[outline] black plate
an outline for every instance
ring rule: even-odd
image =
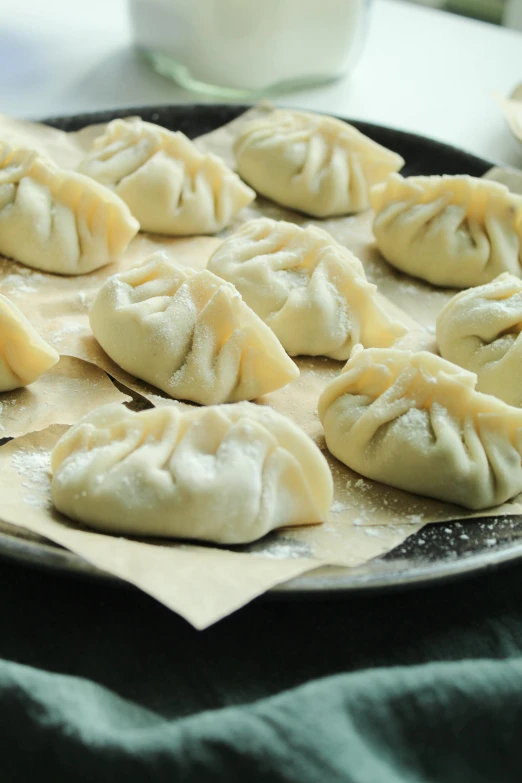
[[[352,569],[322,568],[274,588],[272,592],[289,595],[374,589],[390,589],[452,579],[522,558],[522,517],[512,517],[496,520],[486,519],[428,526],[382,558],[374,559],[361,567]],[[359,121],[350,121],[354,126],[379,143],[399,153],[407,162],[403,174],[467,174],[480,177],[494,164],[451,146],[417,135]],[[104,123],[116,118],[136,115],[174,130],[180,130],[192,138],[208,132],[232,120],[249,107],[237,105],[193,105],[137,107],[46,119],[47,124],[66,131],[73,131],[94,123]],[[101,578],[115,582],[120,581],[95,568],[77,556],[55,545],[10,526],[1,527],[0,534],[0,557],[46,568],[59,572]]]
[[[349,122],[369,137],[401,155],[407,162],[401,173],[405,175],[466,174],[479,177],[495,164],[454,147],[422,136],[373,124],[340,117]],[[76,131],[88,125],[98,123],[106,123],[114,119],[132,116],[138,116],[147,121],[156,123],[172,130],[180,130],[191,139],[209,132],[231,121],[251,107],[246,105],[222,105],[184,104],[186,105],[136,107],[96,112],[65,117],[56,117],[43,120],[47,124],[65,131]]]

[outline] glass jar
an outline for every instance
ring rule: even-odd
[[[136,44],[157,71],[188,89],[216,96],[235,98],[255,97],[327,82],[340,76],[352,66],[360,51],[365,29],[367,0],[129,0],[129,9]]]

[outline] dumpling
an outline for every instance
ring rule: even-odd
[[[123,201],[106,188],[80,174],[60,169],[50,160],[28,149],[12,149],[0,141],[0,253],[33,268],[62,275],[78,275],[87,273],[115,261],[126,248],[139,229],[138,224]]]
[[[488,284],[463,291],[450,300],[438,316],[436,332],[439,350],[443,357],[477,374],[478,379],[477,390],[494,395],[511,405],[522,407],[522,280],[508,273],[504,273]]]
[[[7,392],[31,384],[59,361],[59,354],[44,341],[25,317],[12,302],[0,294],[0,392]]]
[[[461,288],[480,285],[492,280],[500,273],[506,271],[520,277],[522,273],[522,197],[511,193],[506,187],[498,183],[468,176],[423,176],[404,178],[394,173],[383,183],[375,186],[370,194],[375,216],[373,228],[378,248],[388,262],[402,271],[436,285]]]
[[[274,111],[267,116],[245,122],[236,139],[234,149],[239,175],[259,193],[282,205],[316,217],[326,217],[359,212],[369,208],[369,190],[371,186],[383,180],[392,172],[398,171],[404,164],[402,157],[371,140],[347,123],[324,115],[279,109]]]
[[[233,283],[245,301],[270,327],[290,355],[321,355],[341,360],[347,360],[354,344],[361,342],[366,346],[391,346],[409,330],[386,310],[386,299],[377,297],[377,288],[367,281],[361,262],[348,250],[337,243],[329,234],[315,227],[301,228],[292,223],[264,218],[246,223],[220,246],[209,261],[208,268],[221,277]]]
[[[108,125],[104,134],[95,141],[91,151],[82,163],[79,170],[96,180],[112,188],[125,201],[140,224],[143,231],[174,235],[214,234],[227,227],[240,211],[255,199],[255,193],[217,156],[203,153],[181,132],[173,133],[159,126],[139,120],[115,120]]]
[[[352,469],[369,478],[411,492],[458,504],[471,509],[483,509],[505,502],[522,491],[522,412],[491,396],[474,391],[477,376],[429,352],[415,353],[393,349],[356,349],[342,373],[325,388],[319,400],[319,415],[324,428],[328,448],[332,454]]]
[[[94,335],[107,354],[124,370],[156,386],[175,398],[206,404],[251,400],[285,385],[299,375],[299,371],[269,328],[248,308],[235,288],[206,270],[198,272],[178,266],[157,253],[140,266],[110,277],[100,290],[90,312],[90,322]]]
[[[325,459],[316,445],[292,422],[268,407],[245,402],[232,405],[187,409],[164,407],[135,413],[117,404],[103,406],[90,413],[62,436],[52,452],[52,499],[56,508],[70,518],[109,533],[198,539],[223,544],[241,544],[257,540],[275,528],[318,523],[325,520],[332,500],[332,477]]]

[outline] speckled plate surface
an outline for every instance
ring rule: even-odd
[[[377,558],[358,568],[348,569],[330,567],[318,569],[275,588],[270,592],[284,596],[319,593],[403,588],[458,578],[522,558],[522,516],[498,519],[487,518],[472,521],[430,525],[382,558]],[[401,154],[408,162],[403,171],[407,174],[468,174],[481,177],[494,164],[450,146],[417,135],[367,123],[352,122],[363,132],[378,142]],[[210,131],[233,119],[248,107],[235,105],[195,105],[134,107],[119,110],[48,119],[47,123],[71,132],[89,124],[106,122],[117,117],[136,115],[194,137]],[[6,559],[63,573],[100,579],[120,584],[126,584],[92,566],[77,556],[41,538],[0,522],[0,557]]]

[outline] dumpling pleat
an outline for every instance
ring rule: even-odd
[[[205,404],[253,399],[283,386],[299,375],[298,369],[285,353],[280,343],[267,326],[247,307],[234,287],[206,270],[198,273],[170,263],[160,253],[140,267],[110,278],[99,292],[90,314],[91,325],[95,336],[109,356],[125,370],[155,385],[173,397]]]
[[[476,376],[437,356],[423,352],[415,353],[394,349],[356,349],[342,374],[326,387],[319,401],[319,411],[329,450],[349,467],[370,478],[415,493],[459,504],[472,509],[488,508],[507,501],[522,491],[522,412],[490,396],[475,391]]]

